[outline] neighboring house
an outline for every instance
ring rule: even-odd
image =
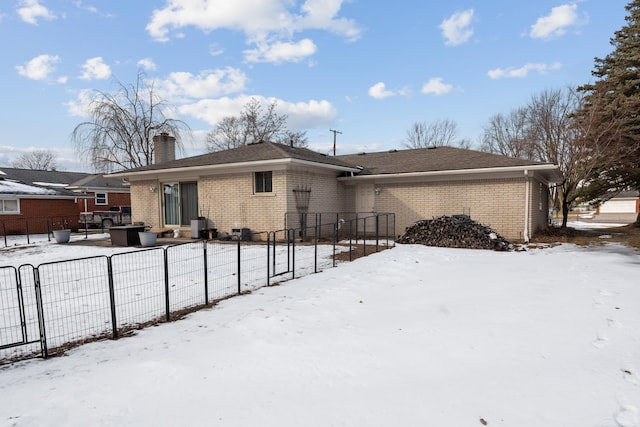
[[[44,233],[48,231],[48,227],[59,227],[66,226],[77,229],[79,213],[88,209],[106,209],[110,206],[123,205],[130,205],[129,186],[124,184],[121,179],[102,177],[104,175],[75,172],[34,170],[0,167],[0,228],[0,234]],[[47,221],[57,223],[47,225]]]
[[[25,183],[55,189],[63,188],[71,191],[78,195],[89,196],[78,199],[77,213],[86,211],[101,210],[107,210],[111,206],[130,205],[130,193],[128,184],[119,179],[113,178],[107,178],[102,174],[93,174],[77,172],[39,170],[9,168],[0,167],[5,177]]]
[[[163,156],[156,164],[115,173],[108,176],[128,179],[131,189],[133,219],[155,227],[186,228],[194,217],[206,217],[207,225],[227,233],[236,228],[248,228],[252,231],[270,231],[284,228],[287,214],[296,213],[296,192],[309,192],[308,214],[334,212],[390,212],[396,215],[396,234],[401,234],[405,228],[418,220],[440,215],[467,214],[476,221],[490,226],[507,238],[526,241],[534,232],[547,226],[548,186],[561,181],[561,174],[555,165],[448,147],[404,150],[331,157],[306,149],[268,142],[246,145],[234,149],[175,160],[170,154],[175,141],[166,136],[154,139],[157,153],[159,144],[169,143],[169,149],[163,148]]]
[[[611,216],[622,216],[627,215],[631,219],[640,212],[640,203],[639,192],[636,190],[631,190],[629,191],[622,191],[601,204],[596,211],[596,215]]]

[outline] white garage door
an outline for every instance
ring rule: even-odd
[[[604,203],[600,206],[599,213],[635,213],[636,200],[611,200]]]

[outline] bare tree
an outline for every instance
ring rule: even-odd
[[[296,131],[286,130],[277,137],[276,141],[280,143],[298,147],[308,147],[308,139],[306,135],[306,131]]]
[[[483,135],[482,150],[518,158],[556,164],[565,178],[560,185],[552,189],[553,204],[562,209],[563,221],[561,226],[566,227],[570,207],[583,197],[585,185],[597,171],[596,166],[602,163],[603,147],[610,143],[610,138],[600,137],[600,148],[595,149],[589,146],[586,135],[591,133],[595,118],[582,115],[578,121],[575,114],[580,109],[586,99],[572,88],[554,90],[548,90],[533,95],[527,105],[516,109],[506,116],[498,114],[492,117]],[[614,126],[612,121],[609,131]]]
[[[440,119],[429,123],[425,122],[415,122],[407,132],[406,141],[405,146],[409,148],[418,148],[435,147],[459,145],[457,138],[458,128],[456,122],[448,119]]]
[[[177,147],[181,148],[181,131],[189,131],[188,125],[180,120],[169,118],[164,114],[171,106],[158,96],[154,89],[154,82],[146,82],[144,73],[139,71],[135,84],[125,85],[117,81],[118,89],[114,94],[96,91],[96,95],[89,107],[90,120],[79,124],[73,129],[72,140],[81,157],[86,159],[96,170],[103,172],[144,166],[152,163],[154,155],[153,136],[163,132],[169,133],[176,138]]]
[[[288,144],[292,143],[296,146],[308,146],[306,131],[291,131],[286,128],[287,115],[277,113],[277,104],[274,100],[265,109],[257,98],[252,98],[243,108],[239,116],[231,116],[225,117],[218,122],[213,130],[207,134],[207,150],[211,152],[224,150],[259,141],[274,141]]]
[[[500,154],[505,156],[528,159],[533,159],[534,155],[534,151],[529,136],[528,119],[527,115],[529,110],[525,107],[521,107],[513,110],[507,115],[498,114],[490,118],[489,124],[484,129],[481,146],[481,151]]]
[[[36,170],[56,170],[57,166],[54,153],[52,151],[44,149],[37,150],[31,151],[22,154],[12,162],[12,167],[16,168]]]

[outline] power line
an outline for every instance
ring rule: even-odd
[[[333,155],[336,156],[336,135],[338,134],[342,134],[342,132],[337,130],[330,129],[330,132],[333,132],[334,136],[333,141]]]

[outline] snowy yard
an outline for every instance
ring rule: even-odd
[[[82,346],[59,358],[21,362],[0,368],[0,426],[136,426],[140,425],[301,426],[552,426],[601,427],[638,425],[640,404],[640,255],[620,245],[608,244],[594,249],[564,244],[553,248],[510,253],[404,245],[308,276],[228,300],[178,321],[139,331],[136,336],[115,341],[102,341]]]

